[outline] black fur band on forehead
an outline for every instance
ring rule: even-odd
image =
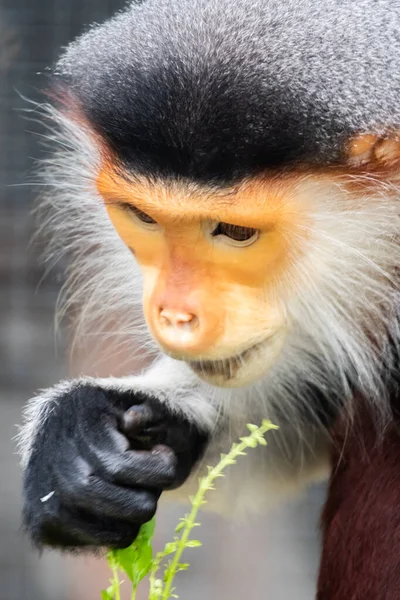
[[[155,66],[149,74],[126,69],[121,64],[124,79],[130,84],[121,88],[118,83],[121,73],[103,79],[95,94],[84,95],[77,85],[74,91],[89,121],[125,164],[135,171],[153,175],[186,177],[203,182],[229,183],[246,176],[268,168],[291,165],[297,162],[336,161],[340,152],[341,130],[332,123],[330,133],[331,145],[328,157],[319,151],[315,132],[320,125],[317,113],[306,123],[298,113],[295,99],[289,101],[288,94],[278,90],[270,90],[264,95],[257,84],[250,92],[244,82],[217,72],[207,73],[206,67],[200,77],[196,77],[175,61],[166,68]]]
[[[340,160],[343,146],[348,137],[359,131],[381,131],[400,127],[400,12],[390,0],[361,0],[345,2],[338,0],[286,0],[234,0],[148,0],[141,4],[134,3],[128,10],[101,26],[92,29],[69,48],[57,67],[58,72],[80,101],[89,120],[126,163],[136,170],[157,174],[184,176],[200,180],[229,181],[266,168],[307,162],[329,164]]]

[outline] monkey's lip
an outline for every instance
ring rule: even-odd
[[[239,354],[224,359],[214,360],[210,360],[188,361],[189,366],[199,375],[218,376],[228,380],[234,378],[239,370],[240,370],[251,356],[273,337],[272,335],[271,337],[251,346]]]

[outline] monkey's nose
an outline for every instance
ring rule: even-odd
[[[178,331],[193,331],[199,324],[198,318],[195,314],[188,312],[170,309],[162,308],[159,314],[159,321],[160,325],[164,328],[174,329]]]
[[[183,352],[197,347],[204,337],[204,332],[201,326],[199,315],[189,310],[166,307],[160,307],[156,313],[156,318],[154,323],[156,336],[161,344],[166,348],[172,351]]]
[[[177,301],[175,305],[171,303],[153,301],[148,305],[149,309],[146,317],[154,338],[165,351],[180,358],[187,357],[198,357],[209,352],[223,331],[221,313],[207,312],[201,303],[189,298],[186,302]]]

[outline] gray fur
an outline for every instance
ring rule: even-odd
[[[141,4],[132,4],[128,10],[101,26],[96,26],[71,45],[57,66],[57,72],[71,79],[72,85],[84,99],[106,93],[105,82],[112,80],[118,84],[118,94],[106,99],[117,107],[124,90],[129,88],[129,72],[154,73],[155,66],[161,71],[178,65],[190,72],[192,81],[201,80],[205,64],[215,78],[232,77],[236,87],[249,96],[256,92],[260,103],[260,115],[266,111],[266,117],[274,122],[282,112],[296,113],[303,125],[303,136],[312,131],[316,153],[323,160],[329,160],[339,152],[343,141],[351,132],[368,131],[382,132],[400,126],[400,4],[398,0],[234,0],[149,0]],[[280,103],[274,102],[279,93]]]

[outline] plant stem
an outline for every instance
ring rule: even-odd
[[[154,557],[153,561],[149,576],[149,582],[150,586],[149,595],[149,600],[154,600],[157,598],[156,585],[157,574],[160,567],[161,562],[163,554],[160,552]]]
[[[199,505],[197,505],[193,502],[191,510],[187,519],[187,525],[183,531],[176,551],[171,563],[170,567],[163,591],[162,600],[168,600],[170,593],[174,577],[176,573],[181,556],[185,548],[190,533],[193,528],[197,514],[199,509]],[[203,488],[203,481],[194,499],[203,498],[207,488]]]
[[[118,572],[118,568],[115,566],[112,567],[113,577],[113,583],[115,591],[115,600],[121,600],[120,595],[120,584]]]
[[[147,557],[146,571],[142,573],[140,580],[144,575],[149,574],[149,580],[150,588],[148,600],[169,600],[173,591],[172,585],[177,572],[186,569],[188,565],[182,565],[180,561],[183,551],[187,548],[202,545],[198,541],[189,539],[192,529],[200,524],[196,522],[197,515],[201,507],[205,502],[206,493],[214,488],[213,484],[216,479],[223,476],[223,472],[228,466],[236,463],[236,459],[241,455],[245,455],[248,448],[254,448],[260,445],[267,445],[264,435],[267,431],[278,428],[269,421],[263,420],[261,426],[247,425],[250,434],[241,438],[239,442],[233,444],[228,454],[222,454],[219,463],[213,468],[207,466],[207,474],[199,479],[199,484],[197,492],[194,497],[190,497],[191,510],[181,521],[176,528],[175,533],[181,532],[180,537],[175,536],[174,541],[166,544],[163,551],[157,553],[153,559]],[[113,574],[113,579],[110,580],[111,586],[102,596],[110,597],[110,589],[114,600],[121,600],[118,567],[124,572],[124,561],[119,560],[118,551],[109,551],[108,556],[108,562]],[[148,523],[141,543],[149,544],[154,530],[154,519]],[[158,571],[166,558],[173,557],[164,567],[164,576],[157,578]],[[131,600],[136,600],[137,586],[132,583],[132,589]],[[129,577],[133,583],[135,579],[130,573]],[[135,546],[135,557],[138,550]]]
[[[271,429],[278,429],[269,420],[263,420],[261,427],[249,426],[251,434],[241,438],[240,442],[233,445],[229,453],[221,456],[220,462],[213,468],[209,469],[208,474],[200,479],[198,491],[195,496],[191,499],[192,507],[190,512],[186,519],[186,524],[183,530],[180,538],[177,542],[177,546],[172,561],[167,570],[167,575],[162,595],[162,600],[168,600],[170,597],[172,584],[175,576],[179,568],[180,559],[189,539],[189,536],[196,523],[195,522],[198,512],[204,502],[204,498],[208,490],[212,490],[214,481],[221,476],[223,471],[230,465],[235,463],[237,458],[241,455],[245,454],[245,450],[251,447],[255,447],[260,444],[267,445],[264,437],[265,433]]]

